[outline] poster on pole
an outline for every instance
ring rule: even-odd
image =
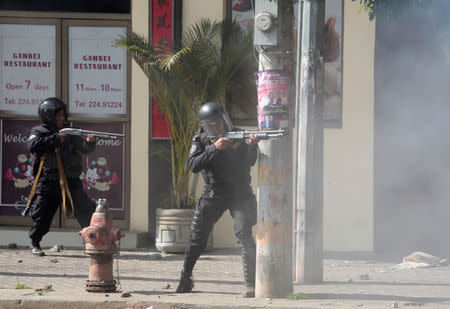
[[[69,49],[68,53],[69,69],[69,110],[72,115],[76,114],[88,117],[101,117],[115,115],[119,116],[126,114],[127,109],[126,82],[126,50],[121,48],[112,47],[111,42],[120,36],[126,36],[126,27],[104,27],[70,26],[68,30]]]
[[[39,121],[19,120],[2,119],[1,122],[1,145],[2,149],[1,153],[2,159],[1,195],[0,212],[1,215],[20,215],[20,211],[24,208],[34,179],[33,172],[33,160],[27,146],[27,141],[32,127],[39,125]]]
[[[93,152],[83,155],[82,170],[80,177],[83,183],[83,187],[91,199],[106,199],[110,210],[114,218],[125,218],[125,181],[124,177],[125,151],[125,142],[124,137],[118,137],[115,139],[99,139]],[[121,123],[73,123],[73,127],[89,130],[104,132],[123,134],[125,125]]]
[[[289,72],[286,70],[264,70],[256,73],[256,80],[258,96],[258,125],[260,130],[275,130],[288,127],[288,110],[289,88]]]
[[[0,99],[0,112],[5,113],[28,115],[36,115],[38,105],[45,98],[55,96],[55,73],[56,67],[55,47],[56,29],[55,25],[0,24],[0,82],[1,86]]]

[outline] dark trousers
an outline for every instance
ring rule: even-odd
[[[249,252],[254,252],[256,247],[252,234],[252,227],[256,222],[256,201],[253,195],[253,198],[242,200],[218,199],[206,198],[202,197],[197,204],[195,210],[191,227],[191,235],[185,253],[185,258],[183,268],[184,273],[191,273],[199,256],[206,246],[209,235],[214,225],[228,208],[234,220],[234,233],[238,240],[239,246],[243,255]]]
[[[59,182],[55,181],[40,181],[31,205],[31,215],[33,222],[29,232],[29,236],[32,241],[32,244],[37,245],[42,240],[43,236],[49,232],[52,221],[57,210],[62,200]],[[75,213],[73,214],[82,228],[90,225],[90,220],[95,210],[95,202],[90,200],[83,188],[82,182],[77,178],[70,178],[68,181],[70,192],[73,200]],[[66,206],[70,208],[70,203],[66,197]]]

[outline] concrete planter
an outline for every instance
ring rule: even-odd
[[[184,253],[190,235],[192,219],[194,213],[194,209],[164,209],[158,208],[156,214],[156,234],[155,245],[158,251],[169,253]],[[213,248],[212,237],[212,232],[211,232],[206,249],[207,250]]]

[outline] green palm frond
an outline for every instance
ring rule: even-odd
[[[158,102],[170,132],[171,153],[168,155],[158,151],[154,153],[170,160],[172,169],[171,206],[175,208],[182,208],[192,203],[192,199],[189,195],[189,182],[191,175],[188,162],[189,152],[193,137],[199,130],[198,113],[200,105],[209,101],[215,101],[224,105],[228,93],[245,90],[256,92],[253,80],[253,73],[256,69],[256,63],[253,57],[252,48],[252,33],[244,34],[236,23],[226,20],[220,22],[202,19],[187,28],[180,43],[171,48],[154,45],[145,37],[136,33],[131,33],[125,37],[120,37],[113,42],[113,46],[126,48],[147,77],[152,87],[152,95]]]

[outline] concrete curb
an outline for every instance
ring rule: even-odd
[[[47,257],[33,257],[28,250],[18,249],[0,249],[0,309],[129,309],[147,309],[153,305],[153,309],[248,308],[361,308],[368,309],[389,308],[394,301],[401,308],[420,306],[423,309],[450,308],[450,266],[408,270],[395,270],[395,264],[370,260],[353,261],[349,260],[324,260],[324,282],[320,284],[301,285],[295,284],[293,299],[245,299],[241,296],[243,285],[241,258],[236,250],[214,250],[201,256],[194,269],[195,288],[193,293],[181,294],[174,293],[183,263],[183,255],[163,254],[161,259],[153,259],[154,252],[146,250],[122,251],[114,268],[119,269],[121,289],[130,293],[130,297],[122,298],[120,293],[90,293],[85,290],[89,267],[89,258],[80,250],[64,250],[60,252],[47,252]],[[41,289],[50,285],[52,290],[38,296],[35,289]]]

